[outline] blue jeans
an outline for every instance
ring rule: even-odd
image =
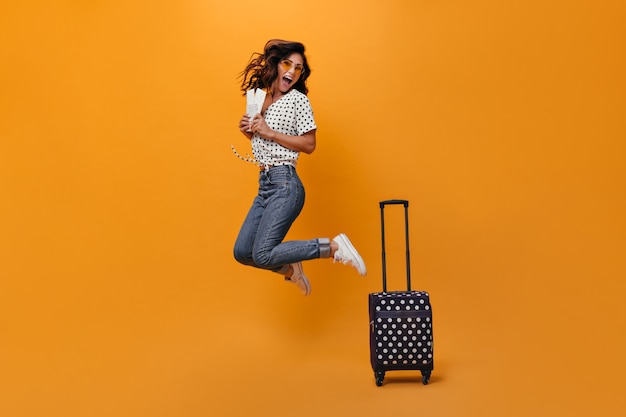
[[[255,198],[240,231],[234,246],[234,256],[237,261],[243,264],[284,274],[288,271],[289,264],[301,261],[330,256],[330,240],[326,238],[307,240],[282,242],[291,226],[303,208],[305,197],[304,187],[293,166],[286,165],[273,167],[260,172],[258,194]]]

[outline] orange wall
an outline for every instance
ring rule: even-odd
[[[126,416],[295,415],[280,407],[276,392],[289,391],[293,380],[308,383],[314,399],[302,415],[360,415],[396,407],[396,415],[414,415],[414,409],[403,407],[406,384],[384,386],[395,400],[377,397],[368,364],[366,295],[380,287],[379,199],[410,199],[414,286],[431,291],[436,315],[437,365],[431,391],[419,390],[434,415],[612,415],[626,408],[622,394],[625,311],[623,304],[626,242],[624,28],[625,9],[623,1],[320,1],[308,2],[196,1],[26,1],[0,5],[0,416]],[[232,156],[230,143],[245,153],[250,148],[235,127],[245,107],[235,78],[253,52],[274,36],[305,42],[311,64],[310,95],[319,127],[317,152],[301,158],[299,171],[307,188],[307,205],[289,236],[296,239],[348,233],[368,263],[369,275],[364,281],[348,268],[323,261],[305,263],[314,293],[306,299],[273,275],[240,266],[231,258],[232,244],[255,190],[255,169]],[[402,247],[390,212],[390,269],[392,282],[402,285]],[[333,367],[332,378],[317,369],[317,363]],[[268,376],[263,362],[271,363],[277,376]],[[338,396],[347,385],[355,399]]]

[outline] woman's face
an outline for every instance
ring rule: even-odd
[[[303,56],[299,53],[295,52],[279,62],[278,67],[278,76],[274,83],[274,90],[278,90],[285,95],[296,83],[304,70],[303,63]]]

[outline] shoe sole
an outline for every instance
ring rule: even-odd
[[[366,267],[362,258],[351,243],[347,236],[343,233],[339,235],[339,237],[347,250],[351,253],[358,263],[357,268],[358,273],[362,276],[366,276]]]

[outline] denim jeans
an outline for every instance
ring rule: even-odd
[[[283,274],[287,272],[289,264],[300,261],[330,256],[330,240],[326,238],[282,242],[291,226],[303,208],[305,197],[304,187],[293,166],[286,165],[273,167],[260,172],[258,192],[241,228],[234,247],[234,258],[242,264],[269,270]]]

